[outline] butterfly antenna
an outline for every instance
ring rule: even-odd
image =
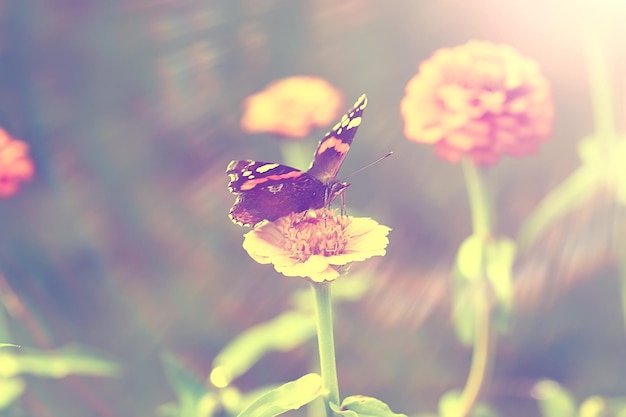
[[[346,179],[370,167],[380,162],[393,154],[392,150],[385,155],[370,163],[358,169],[347,175],[347,176],[343,178]]]

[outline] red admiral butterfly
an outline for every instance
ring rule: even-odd
[[[238,196],[230,212],[230,218],[236,223],[243,226],[253,226],[264,220],[272,221],[291,213],[320,208],[328,205],[350,185],[346,182],[335,180],[336,176],[349,149],[362,118],[362,114],[367,104],[367,97],[363,94],[353,106],[320,142],[315,152],[313,161],[306,172],[285,165],[247,160],[234,160],[229,163],[226,173],[230,176],[229,191]]]

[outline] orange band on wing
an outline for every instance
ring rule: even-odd
[[[323,142],[317,152],[318,155],[321,154],[330,148],[334,149],[337,153],[343,154],[347,153],[350,148],[350,144],[342,142],[342,140],[338,138],[334,137],[330,137]]]
[[[271,180],[278,180],[290,178],[296,178],[302,175],[304,173],[300,171],[293,171],[288,173],[284,174],[273,175],[261,177],[254,179],[248,180],[243,183],[240,188],[241,191],[244,191],[252,189],[258,185]]]

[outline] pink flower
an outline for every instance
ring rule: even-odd
[[[419,71],[407,84],[405,96],[401,103],[401,113],[405,123],[404,134],[410,140],[434,145],[438,156],[455,163],[467,155],[477,164],[492,164],[497,162],[502,154],[520,156],[536,152],[539,143],[547,138],[551,132],[554,110],[549,84],[542,75],[536,62],[523,56],[511,47],[487,42],[473,41],[454,48],[439,49],[432,57],[421,64]]]
[[[21,141],[11,138],[6,131],[0,128],[0,198],[5,197],[10,197],[18,191],[20,183],[31,180],[34,174],[34,166],[31,160],[28,156],[28,145]]]

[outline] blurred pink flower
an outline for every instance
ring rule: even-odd
[[[28,156],[28,145],[21,141],[11,138],[6,131],[0,128],[0,198],[6,197],[10,197],[18,191],[20,183],[32,179],[34,172],[34,166],[31,160]]]
[[[341,93],[325,80],[321,78],[305,76],[295,76],[273,82],[264,90],[247,98],[243,104],[243,115],[241,121],[241,128],[248,133],[259,133],[266,132],[285,137],[300,138],[307,136],[314,128],[327,126],[332,123],[343,107],[343,101]]]
[[[434,145],[438,156],[452,162],[458,162],[465,154],[478,164],[492,164],[497,162],[502,154],[518,156],[536,152],[539,142],[546,139],[551,132],[554,110],[549,84],[542,75],[536,62],[523,56],[511,47],[478,41],[470,41],[466,45],[438,50],[432,57],[421,64],[418,73],[406,84],[406,93],[401,103],[401,113],[405,123],[404,134],[410,140]]]

